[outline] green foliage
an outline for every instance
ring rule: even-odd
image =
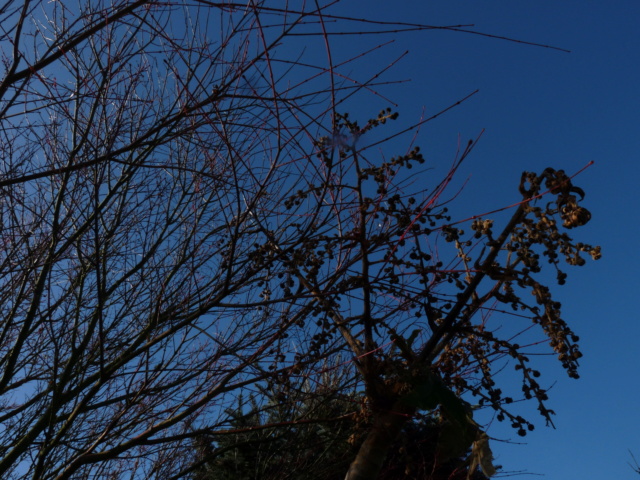
[[[193,474],[193,480],[226,480],[299,479],[322,480],[343,477],[355,453],[351,435],[355,434],[351,427],[355,396],[344,394],[334,397],[326,390],[320,389],[312,395],[306,395],[300,403],[294,402],[280,403],[284,397],[282,389],[265,392],[270,400],[267,405],[260,407],[252,398],[248,403],[239,398],[238,407],[230,413],[232,420],[230,432],[206,437],[206,448],[200,448],[195,463],[202,463]]]
[[[435,450],[439,461],[446,461],[456,458],[466,456],[471,449],[471,462],[470,472],[474,472],[477,466],[481,466],[483,472],[488,476],[495,474],[495,469],[492,464],[492,454],[488,444],[488,438],[473,419],[472,409],[468,403],[457,395],[434,373],[429,373],[426,377],[416,382],[405,400],[422,410],[433,411],[439,406],[441,413],[440,432]]]
[[[329,399],[319,391],[315,399],[293,404],[279,403],[277,398],[282,398],[281,392],[272,391],[269,395],[272,399],[268,406],[261,408],[252,400],[245,402],[241,399],[233,413],[232,432],[220,435],[202,436],[195,446],[193,480],[342,480],[355,454],[361,438],[369,426],[370,416],[354,413],[354,408],[359,402],[359,396],[355,394]],[[437,480],[486,479],[479,471],[480,460],[490,466],[490,449],[479,451],[474,442],[478,429],[465,413],[464,420],[456,418],[462,405],[455,395],[445,400],[451,418],[434,414],[420,415],[405,425],[399,437],[394,442],[379,478],[383,480],[392,480],[404,478],[426,478]],[[469,458],[477,458],[476,464],[469,467]]]

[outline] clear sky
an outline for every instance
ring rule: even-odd
[[[640,2],[576,0],[524,2],[463,0],[413,1],[372,0],[344,3],[341,7],[346,15],[438,25],[474,24],[473,30],[568,49],[570,53],[451,31],[426,31],[381,37],[333,37],[333,52],[337,59],[346,59],[350,53],[392,39],[396,40],[358,64],[365,70],[387,64],[407,49],[409,53],[383,77],[388,80],[411,79],[408,83],[383,87],[380,92],[398,104],[401,120],[408,122],[418,120],[424,106],[427,116],[479,89],[475,96],[423,128],[417,141],[438,172],[444,172],[453,158],[459,135],[463,141],[476,137],[484,128],[484,134],[458,179],[459,183],[469,180],[456,205],[471,216],[518,201],[517,187],[522,170],[540,171],[549,166],[575,173],[592,160],[596,162],[573,181],[587,192],[584,204],[593,214],[590,224],[574,232],[584,242],[602,245],[603,259],[570,270],[567,284],[554,290],[563,307],[564,317],[580,336],[583,353],[580,380],[571,380],[549,359],[540,359],[545,368],[542,379],[551,389],[549,407],[556,411],[556,429],[545,428],[542,419],[536,420],[537,429],[523,440],[506,425],[492,425],[490,435],[526,445],[493,442],[494,453],[507,472],[526,471],[520,478],[579,479],[640,479],[629,467],[631,449],[640,461],[640,389],[638,379],[640,325],[636,303],[640,296],[638,274],[638,180],[640,176],[640,53]],[[372,96],[351,109],[352,115],[365,119],[389,104]],[[531,404],[530,419],[537,414]]]
[[[448,170],[460,144],[483,135],[450,190],[453,195],[464,185],[453,210],[463,219],[519,202],[518,184],[523,170],[539,172],[550,166],[573,174],[592,162],[573,182],[587,192],[583,205],[593,213],[590,224],[573,232],[581,241],[602,246],[603,259],[569,269],[567,285],[553,288],[554,297],[563,303],[564,318],[581,338],[582,360],[579,380],[569,379],[554,357],[533,357],[543,368],[542,385],[550,388],[548,407],[556,411],[555,428],[546,428],[533,403],[523,408],[537,428],[524,439],[507,425],[495,422],[488,427],[497,464],[503,466],[502,476],[519,475],[515,478],[560,480],[587,479],[640,480],[628,464],[632,451],[640,462],[640,402],[639,359],[640,320],[636,304],[640,296],[640,262],[638,252],[640,202],[636,185],[640,177],[640,0],[542,0],[525,2],[510,0],[341,0],[332,12],[350,17],[441,26],[452,25],[504,39],[444,30],[427,30],[379,35],[329,36],[333,61],[336,65],[379,45],[371,54],[340,67],[341,74],[362,80],[399,60],[378,79],[389,84],[377,87],[379,95],[363,93],[344,105],[344,110],[362,123],[393,103],[400,114],[396,130],[434,114],[477,91],[472,97],[421,128],[415,141],[432,167],[434,186]],[[317,51],[310,47],[304,55],[326,55],[323,40],[318,37]],[[347,22],[335,26],[336,32],[352,28]],[[397,140],[397,146],[409,143],[411,134]],[[510,41],[506,38],[556,47],[552,48]],[[361,24],[353,24],[353,30],[366,28]],[[321,64],[323,56],[308,63]]]

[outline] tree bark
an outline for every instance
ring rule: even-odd
[[[390,447],[398,436],[405,423],[412,418],[416,408],[405,405],[401,402],[397,402],[391,410],[378,412],[372,428],[360,448],[346,475],[345,480],[372,480],[378,477]]]

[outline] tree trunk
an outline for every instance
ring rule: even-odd
[[[360,448],[346,475],[345,480],[373,480],[377,478],[384,462],[387,456],[388,450],[398,436],[405,423],[410,420],[415,412],[415,408],[407,406],[398,401],[391,410],[378,412],[372,428]]]

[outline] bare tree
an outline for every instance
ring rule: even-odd
[[[591,213],[579,203],[585,194],[564,171],[548,168],[540,174],[525,172],[519,182],[520,201],[503,211],[514,210],[499,232],[494,234],[494,221],[480,216],[453,223],[441,203],[444,191],[461,162],[471,153],[474,144],[470,141],[447,176],[435,189],[426,192],[421,185],[411,193],[415,170],[425,161],[418,148],[385,161],[379,160],[369,145],[356,146],[353,142],[335,142],[335,138],[361,139],[365,134],[374,146],[376,129],[396,116],[387,110],[362,125],[339,114],[334,136],[321,138],[317,146],[325,171],[306,189],[295,192],[283,206],[302,218],[313,204],[322,219],[322,234],[292,249],[272,241],[265,246],[269,256],[281,257],[286,270],[283,277],[268,289],[288,291],[293,284],[316,301],[306,320],[290,330],[296,355],[279,342],[273,374],[266,384],[280,388],[282,403],[302,403],[308,382],[326,385],[319,377],[327,369],[305,368],[340,348],[354,360],[341,364],[341,368],[352,369],[353,380],[333,389],[339,392],[354,384],[363,389],[362,396],[349,399],[353,404],[352,437],[359,447],[346,478],[375,479],[385,470],[384,461],[401,432],[424,410],[437,427],[438,436],[431,453],[432,479],[437,469],[470,452],[467,463],[449,474],[454,478],[492,476],[495,472],[487,434],[473,418],[473,407],[466,401],[476,396],[478,407],[492,408],[498,421],[508,420],[520,436],[535,428],[533,422],[509,410],[515,398],[535,401],[542,417],[551,425],[553,411],[546,407],[547,391],[539,382],[540,372],[528,364],[532,345],[520,345],[514,340],[532,324],[538,326],[570,377],[578,378],[579,338],[561,318],[561,305],[551,297],[550,288],[542,283],[544,262],[550,266],[560,286],[566,281],[563,263],[576,266],[584,265],[586,255],[598,260],[601,248],[574,241],[566,231],[588,223]],[[496,383],[493,366],[503,367],[510,360],[522,376],[521,392],[505,393]],[[291,418],[292,423],[314,420],[306,411]],[[500,317],[513,315],[512,326],[504,331]],[[468,223],[471,231],[466,236],[461,226]]]
[[[341,86],[314,78],[328,70],[278,54],[287,42],[299,45],[295,32],[306,33],[322,19],[323,7],[297,10],[256,1],[243,5],[203,2],[27,2],[7,2],[0,8],[4,74],[0,87],[1,202],[2,248],[0,263],[2,314],[0,336],[1,478],[170,478],[190,466],[186,440],[225,424],[236,393],[269,377],[275,349],[291,327],[304,321],[316,301],[296,286],[285,292],[269,290],[271,279],[288,271],[270,246],[294,250],[317,235],[325,220],[310,210],[304,218],[285,212],[281,205],[291,192],[308,187],[307,174],[320,167],[308,155]]]
[[[411,182],[424,160],[418,148],[381,162],[369,147],[324,139],[319,143],[321,157],[329,172],[337,172],[310,190],[330,192],[323,204],[334,213],[335,235],[328,235],[303,261],[315,266],[297,274],[302,285],[317,298],[322,328],[305,351],[309,355],[338,335],[343,338],[355,359],[353,365],[365,392],[361,415],[367,417],[368,430],[346,477],[351,480],[377,478],[392,442],[418,410],[437,411],[450,432],[444,435],[435,452],[443,462],[471,449],[470,475],[479,467],[487,477],[495,473],[486,434],[473,419],[471,406],[461,397],[467,395],[478,397],[478,405],[492,407],[498,420],[509,420],[520,436],[535,428],[529,420],[510,412],[508,405],[514,401],[497,386],[491,365],[510,357],[522,375],[521,398],[535,401],[541,415],[551,424],[553,412],[546,407],[547,391],[537,380],[541,373],[528,365],[528,348],[513,341],[517,336],[501,337],[490,313],[512,311],[517,321],[527,320],[516,332],[527,330],[531,322],[539,326],[570,377],[578,378],[578,337],[561,318],[560,303],[552,298],[549,287],[542,283],[544,262],[551,266],[558,284],[564,284],[567,276],[561,263],[579,266],[585,264],[584,254],[598,260],[601,248],[574,241],[565,230],[580,227],[590,220],[590,212],[579,204],[585,194],[564,171],[548,168],[539,175],[523,172],[519,188],[521,200],[512,207],[513,213],[496,234],[494,221],[480,216],[452,223],[441,197],[456,170],[473,149],[474,142],[469,142],[445,179],[432,191],[425,191],[421,185],[413,191]],[[359,138],[396,116],[386,111],[361,126],[347,116],[338,116],[337,129],[341,138]],[[319,271],[344,265],[341,280],[327,284]],[[300,192],[288,204],[292,209],[308,192]],[[466,222],[472,230],[467,235],[461,227]]]
[[[570,374],[576,377],[577,339],[561,319],[547,288],[534,279],[542,253],[557,269],[559,255],[581,265],[580,251],[599,256],[599,249],[573,241],[558,229],[556,216],[569,228],[586,223],[589,215],[575,197],[583,194],[561,170],[522,177],[523,201],[503,231],[494,238],[490,220],[474,219],[475,239],[467,240],[438,203],[450,176],[432,191],[411,184],[408,170],[424,161],[417,147],[390,160],[380,160],[374,147],[387,139],[374,128],[397,117],[387,109],[362,125],[338,113],[343,99],[373,85],[377,78],[340,81],[329,50],[317,66],[298,58],[304,41],[328,43],[327,21],[347,21],[329,13],[330,4],[291,8],[286,2],[97,2],[6,2],[0,9],[3,73],[0,84],[1,218],[0,285],[0,477],[5,478],[62,479],[75,478],[184,478],[219,454],[201,441],[233,431],[233,410],[240,395],[252,395],[268,409],[263,391],[277,385],[296,393],[281,400],[298,402],[326,372],[326,362],[341,358],[344,372],[333,394],[365,388],[350,412],[364,439],[347,478],[374,478],[395,436],[419,409],[443,412],[439,418],[462,438],[460,446],[439,442],[443,460],[473,445],[474,461],[488,471],[485,434],[470,419],[460,395],[474,393],[522,430],[530,424],[503,408],[508,401],[493,384],[490,364],[496,356],[511,355],[522,369],[524,396],[537,399],[541,413],[549,419],[545,395],[519,346],[498,337],[476,316],[500,301],[521,309],[543,328]],[[456,261],[443,263],[430,242],[437,237],[451,244]],[[533,291],[537,305],[530,306],[517,295],[517,286]],[[544,183],[556,202],[536,207]],[[291,422],[319,421],[308,410]],[[469,145],[450,174],[472,149]]]
[[[633,465],[631,462],[628,462],[629,466],[637,473],[640,474],[640,466],[635,458],[635,457],[631,451],[629,451],[629,453],[633,461]]]

